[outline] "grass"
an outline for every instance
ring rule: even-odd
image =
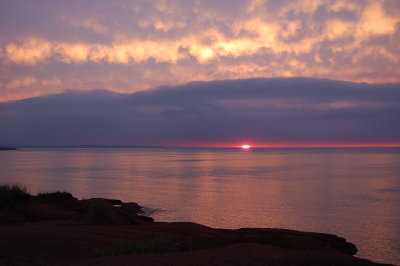
[[[122,240],[115,242],[110,248],[100,255],[105,256],[119,256],[133,254],[137,253],[141,253],[142,248],[141,247],[139,243],[133,242],[129,240]]]
[[[0,185],[0,223],[17,223],[26,221],[25,217],[14,212],[12,209],[16,204],[21,202],[28,201],[32,199],[32,195],[30,195],[25,187],[20,185],[14,184],[12,185],[7,184],[3,185]]]
[[[38,201],[49,204],[63,205],[66,202],[77,199],[72,196],[72,194],[64,191],[58,191],[50,193],[39,193],[35,196],[31,195],[24,186],[15,184],[12,185],[8,184],[0,185],[0,223],[12,223],[23,222],[29,219],[15,211],[15,208],[18,203],[30,201]],[[100,203],[96,203],[86,209],[81,222],[84,224],[96,225],[94,224],[110,224],[114,223],[114,217],[112,207],[108,204]]]
[[[11,185],[7,184],[3,185],[0,185],[0,210],[4,210],[5,209],[14,206],[15,203],[31,200],[33,196],[29,194],[26,188],[26,187],[16,184]]]
[[[40,193],[35,196],[31,195],[24,186],[17,184],[4,184],[0,186],[0,208],[11,207],[16,203],[27,201],[35,199],[43,202],[50,203],[67,200],[75,199],[71,193],[58,191],[50,193]]]
[[[2,209],[4,210],[0,211],[0,224],[5,223],[19,223],[26,222],[27,218],[23,216],[17,213],[16,213],[9,209]]]
[[[145,242],[142,247],[143,247],[142,252],[145,253],[165,253],[169,252],[178,251],[178,246],[176,242],[174,240],[163,235],[158,235],[154,237]]]
[[[50,203],[68,200],[70,200],[77,199],[73,197],[71,193],[63,191],[55,191],[57,192],[47,193],[41,193],[37,194],[36,199],[43,202]]]
[[[16,205],[20,203],[37,200],[42,202],[49,203],[59,202],[65,200],[75,199],[70,193],[66,192],[43,193],[39,193],[38,195],[34,196],[29,193],[26,187],[18,184],[2,184],[0,187],[0,223],[16,223],[25,222],[29,219],[23,215],[18,213],[15,209]]]
[[[98,203],[96,203],[87,210],[86,214],[83,219],[82,223],[85,224],[91,225],[102,224],[112,224],[114,221],[113,212],[112,207],[106,204]]]
[[[163,235],[157,235],[152,238],[142,243],[124,239],[116,242],[105,252],[100,255],[105,256],[119,256],[133,254],[142,253],[164,253],[178,251],[179,249],[177,243],[172,239]]]

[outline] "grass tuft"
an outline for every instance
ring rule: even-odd
[[[162,235],[157,235],[147,241],[143,244],[143,253],[164,253],[178,251],[178,244],[172,239],[166,236]]]
[[[37,194],[36,199],[43,202],[48,203],[52,203],[56,202],[70,200],[75,199],[77,199],[73,197],[71,193],[62,191],[55,191],[57,192],[47,193],[41,193]]]
[[[142,247],[136,242],[131,241],[127,240],[121,240],[116,242],[105,252],[101,255],[108,256],[120,256],[138,253],[141,253],[142,249]]]
[[[5,223],[19,223],[26,222],[26,217],[23,216],[17,213],[16,213],[9,209],[2,209],[4,210],[0,211],[0,224]]]
[[[3,185],[0,185],[0,210],[5,210],[3,209],[11,207],[16,203],[17,203],[30,200],[32,199],[32,195],[30,195],[27,191],[26,187],[16,184],[11,185],[7,184]]]
[[[93,225],[100,224],[112,224],[114,221],[112,206],[102,203],[96,203],[91,206],[91,207],[87,209],[86,215],[84,217],[82,222],[85,224]]]
[[[25,217],[20,215],[21,214],[16,213],[12,210],[15,205],[16,204],[21,202],[28,201],[32,199],[32,195],[30,195],[25,187],[17,184],[9,185],[9,184],[0,185],[0,223],[17,223],[26,221]]]

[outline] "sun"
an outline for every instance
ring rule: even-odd
[[[244,144],[246,145],[242,145],[241,148],[245,150],[249,149],[252,147],[250,145]]]

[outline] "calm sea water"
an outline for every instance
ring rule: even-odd
[[[158,221],[191,221],[218,228],[267,227],[286,228],[337,234],[356,244],[359,249],[358,256],[381,262],[400,264],[400,149],[254,149],[247,151],[236,149],[27,149],[15,151],[0,151],[0,183],[18,183],[26,185],[32,193],[60,190],[69,191],[79,198],[100,197],[116,198],[125,201],[134,201],[157,211],[152,216]]]

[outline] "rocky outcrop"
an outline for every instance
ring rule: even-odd
[[[35,265],[39,262],[44,265],[379,265],[373,262],[355,257],[350,254],[355,252],[354,246],[342,238],[332,235],[302,232],[279,229],[245,229],[233,230],[215,229],[192,223],[172,223],[146,222],[138,224],[125,225],[117,224],[89,225],[67,224],[60,222],[41,221],[33,223],[11,224],[0,225],[0,265]]]
[[[125,203],[119,200],[100,198],[95,198],[80,200],[73,197],[70,193],[64,192],[56,192],[52,193],[43,193],[36,196],[29,195],[23,200],[19,200],[1,208],[5,209],[1,211],[6,215],[0,215],[0,223],[9,223],[47,221],[66,221],[72,224],[118,224],[122,225],[137,224],[144,222],[154,222],[153,218],[141,215],[144,209],[138,204],[133,202]]]
[[[182,265],[379,265],[373,262],[355,257],[357,248],[343,238],[334,235],[283,229],[245,228],[234,230],[212,228],[195,223],[185,222],[168,223],[156,222],[150,217],[142,216],[143,208],[135,202],[125,203],[117,199],[94,198],[80,201],[67,192],[41,193],[36,196],[29,195],[3,205],[1,212],[3,224],[0,224],[0,265]],[[22,218],[13,222],[4,222],[8,215]]]

